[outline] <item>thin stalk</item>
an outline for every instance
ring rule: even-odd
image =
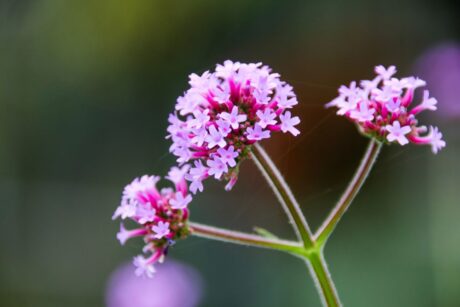
[[[341,306],[333,281],[330,276],[327,266],[320,250],[316,249],[306,249],[301,243],[278,239],[266,238],[261,236],[219,228],[192,222],[188,222],[192,234],[198,237],[231,243],[242,245],[281,251],[289,253],[302,259],[306,262],[310,270],[312,277],[315,281],[319,293],[324,305],[331,307]]]
[[[331,307],[342,306],[336,290],[335,286],[328,269],[326,261],[324,259],[322,251],[321,251],[310,254],[307,263],[309,268],[312,276],[314,276],[316,285],[320,294],[321,292],[323,305]]]
[[[284,251],[292,254],[305,256],[306,252],[300,243],[284,240],[263,237],[258,235],[249,234],[247,233],[224,229],[215,227],[192,222],[189,222],[189,226],[191,231],[191,234],[199,237],[243,245],[256,247]]]
[[[308,224],[292,192],[279,171],[273,162],[263,148],[259,144],[255,143],[252,147],[251,154],[253,160],[268,182],[280,202],[290,221],[295,231],[298,238],[302,240],[305,249],[311,249],[315,247],[315,242]]]
[[[374,163],[381,149],[382,144],[374,139],[371,139],[369,144],[359,166],[350,183],[336,205],[319,229],[315,235],[316,242],[322,247],[329,237],[339,221],[344,214],[359,191],[371,170]]]

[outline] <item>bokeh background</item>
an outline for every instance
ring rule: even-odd
[[[227,59],[268,64],[293,85],[301,103],[294,112],[302,117],[301,137],[275,136],[264,144],[288,179],[313,227],[317,226],[343,190],[367,144],[352,124],[322,106],[335,96],[338,85],[371,77],[374,64],[398,65],[400,76],[415,74],[430,81],[432,93],[439,100],[439,113],[422,117],[425,123],[439,125],[449,146],[435,157],[426,146],[386,147],[372,175],[327,246],[326,257],[344,303],[348,306],[460,306],[460,285],[460,135],[460,4],[456,0],[320,1],[249,1],[245,0],[223,1],[84,0],[74,1],[46,0],[0,1],[0,306],[103,306],[109,277],[115,269],[140,251],[141,242],[132,242],[121,248],[115,238],[119,225],[110,220],[124,185],[134,177],[147,173],[164,175],[174,161],[168,153],[169,141],[164,139],[168,113],[173,110],[175,100],[187,87],[187,76],[192,72],[202,72]],[[195,268],[201,275],[203,295],[199,306],[319,306],[319,300],[303,262],[287,255],[192,238],[177,244],[169,255]],[[284,215],[251,162],[245,162],[236,189],[227,194],[220,183],[208,183],[207,193],[197,196],[192,206],[192,220],[250,232],[253,226],[265,227],[287,238],[294,238]]]

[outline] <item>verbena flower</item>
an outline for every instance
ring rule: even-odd
[[[433,111],[437,109],[437,100],[429,95],[429,91],[425,89],[421,102],[414,106],[413,103],[415,90],[426,85],[425,81],[415,77],[408,77],[400,79],[392,77],[396,72],[395,66],[386,67],[378,66],[374,68],[377,75],[373,80],[361,80],[358,87],[354,80],[349,87],[343,85],[339,89],[339,96],[327,104],[326,107],[336,107],[338,115],[344,116],[356,124],[361,132],[382,142],[404,145],[409,143],[430,145],[432,150],[435,154],[446,145],[437,127],[420,126],[416,116],[421,112],[427,110]]]
[[[289,132],[295,136],[301,132],[295,127],[301,122],[297,116],[293,117],[289,110],[298,103],[292,87],[285,82],[280,80],[280,75],[272,72],[270,68],[259,63],[246,64],[227,60],[221,65],[217,65],[214,72],[205,71],[202,75],[190,74],[189,79],[190,88],[177,100],[176,111],[169,116],[168,138],[172,139],[170,150],[177,158],[178,163],[190,166],[185,178],[191,182],[190,190],[194,193],[204,190],[202,181],[209,177],[228,180],[227,190],[231,189],[237,180],[239,163],[248,156],[251,145],[258,141],[269,138],[272,132]]]
[[[189,215],[188,204],[192,201],[192,197],[188,192],[188,188],[184,176],[188,169],[188,165],[181,168],[173,167],[166,178],[174,183],[175,188],[165,188],[158,190],[156,186],[161,177],[153,176],[145,176],[135,179],[129,184],[124,189],[120,206],[116,210],[112,218],[114,219],[119,218],[123,220],[131,220],[138,227],[127,231],[122,221],[117,238],[123,246],[128,239],[136,237],[143,237],[145,244],[143,251],[148,256],[140,255],[135,257],[133,262],[136,267],[135,273],[139,276],[143,275],[151,278],[155,272],[154,263],[158,262],[162,262],[164,257],[167,253],[170,246],[178,239],[182,239],[188,236],[189,232],[187,224]]]

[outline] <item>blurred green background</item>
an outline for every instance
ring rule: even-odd
[[[456,0],[322,1],[209,1],[98,0],[63,1],[55,0],[0,1],[0,306],[103,306],[107,278],[116,267],[139,252],[142,242],[131,242],[121,248],[115,238],[119,222],[111,222],[111,215],[118,204],[123,186],[135,177],[146,173],[164,175],[174,161],[168,153],[169,141],[164,139],[168,113],[172,111],[177,97],[187,88],[187,74],[210,69],[227,59],[249,62],[261,61],[269,65],[293,85],[301,103],[294,112],[302,116],[301,137],[278,135],[264,143],[290,183],[313,227],[317,226],[342,191],[357,165],[366,143],[352,124],[324,109],[323,104],[334,98],[339,85],[371,77],[374,64],[397,65],[401,76],[414,74],[417,60],[428,50],[444,42],[458,43],[460,36],[460,4]],[[367,183],[327,246],[326,256],[345,306],[460,306],[460,212],[459,115],[450,117],[424,116],[424,122],[439,125],[449,146],[435,157],[426,146],[386,147]],[[283,254],[191,238],[176,245],[169,256],[193,265],[201,272],[205,285],[204,306],[319,306],[319,300],[302,261]],[[265,227],[287,238],[294,238],[283,212],[251,162],[245,162],[236,188],[230,194],[223,191],[223,184],[207,182],[207,192],[197,197],[192,206],[192,220],[247,231],[254,226]]]

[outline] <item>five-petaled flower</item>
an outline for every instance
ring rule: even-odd
[[[401,127],[399,121],[394,121],[392,125],[388,125],[384,128],[389,132],[387,136],[388,141],[392,142],[396,140],[400,145],[405,145],[409,142],[405,135],[409,133],[411,130],[410,126],[405,126]]]
[[[154,238],[159,239],[161,239],[166,236],[170,233],[169,226],[170,225],[169,222],[158,221],[157,225],[154,225],[151,227],[153,232],[155,233],[154,236]]]
[[[298,103],[292,87],[280,79],[278,73],[272,73],[270,68],[259,63],[246,64],[237,62],[225,61],[223,65],[217,65],[214,73],[207,71],[201,75],[191,74],[189,82],[191,88],[186,91],[184,95],[177,99],[176,112],[169,116],[168,138],[172,139],[170,150],[176,157],[179,164],[192,165],[193,161],[201,161],[190,168],[186,178],[192,182],[190,189],[193,193],[204,190],[202,181],[212,176],[218,179],[225,179],[229,181],[226,190],[231,189],[237,180],[238,168],[239,163],[247,157],[252,145],[256,142],[270,137],[272,132],[281,131],[297,135],[301,132],[295,127],[301,122],[297,116],[293,117],[289,110]]]
[[[436,127],[431,127],[428,133],[423,136],[428,130],[425,125],[420,127],[416,115],[425,110],[436,110],[437,99],[429,96],[428,90],[424,90],[422,102],[410,109],[414,96],[415,89],[426,85],[425,81],[414,77],[408,77],[400,79],[392,77],[396,72],[396,66],[391,66],[387,68],[380,66],[375,67],[376,77],[372,80],[362,80],[359,87],[354,80],[349,87],[343,86],[339,87],[339,95],[325,106],[330,107],[337,107],[337,114],[346,117],[356,123],[361,132],[382,142],[392,143],[396,142],[403,146],[409,143],[430,145],[434,154],[447,145],[442,139],[442,135]]]

